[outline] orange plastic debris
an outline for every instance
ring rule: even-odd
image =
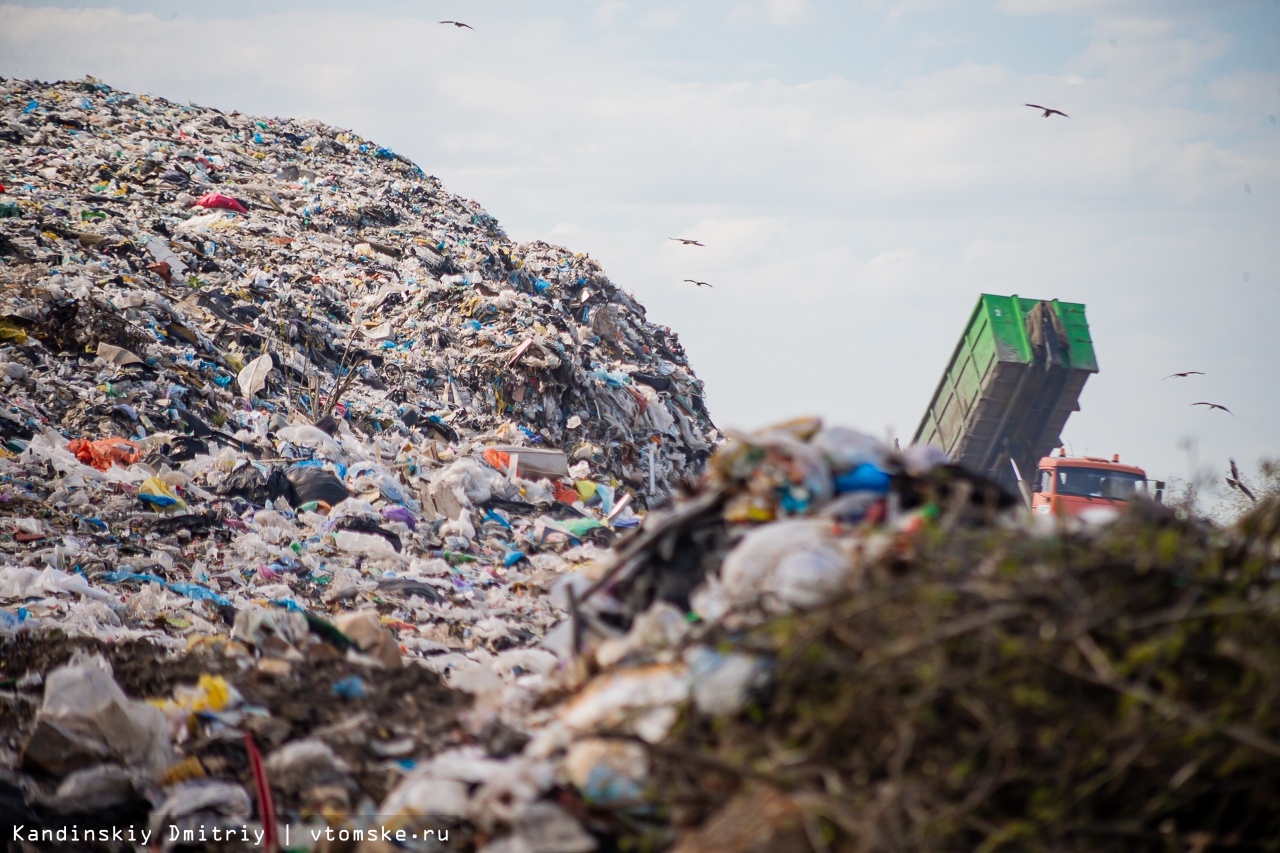
[[[70,440],[66,449],[73,453],[78,460],[104,472],[114,464],[126,466],[136,463],[142,458],[142,452],[139,445],[129,440],[114,438],[90,441],[82,438]]]
[[[484,451],[482,455],[483,459],[494,468],[501,472],[506,472],[510,463],[509,454],[490,448]]]

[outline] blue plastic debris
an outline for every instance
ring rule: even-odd
[[[511,526],[509,522],[499,514],[492,509],[486,509],[484,520],[494,522],[507,529],[511,529]]]
[[[340,698],[347,699],[357,699],[364,698],[366,694],[365,686],[363,680],[357,676],[351,676],[335,682],[332,686],[332,694]]]
[[[129,572],[122,569],[104,574],[102,579],[109,583],[117,584],[132,581],[155,583],[176,593],[195,600],[206,600],[211,601],[219,605],[229,606],[233,603],[228,599],[206,588],[194,583],[170,583],[162,578],[151,574]]]
[[[883,494],[889,490],[890,476],[871,463],[863,463],[848,471],[833,478],[836,493],[844,493],[858,491],[869,491]]]
[[[139,493],[136,497],[142,502],[158,509],[164,509],[175,505],[178,503],[177,499],[162,495]]]
[[[16,612],[0,609],[0,632],[4,632],[15,631],[24,625],[30,613],[24,608],[18,608]]]

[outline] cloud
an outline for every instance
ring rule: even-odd
[[[640,25],[647,29],[669,29],[678,24],[681,18],[681,10],[675,7],[658,7],[647,12],[641,20]]]
[[[621,0],[606,0],[597,6],[593,14],[593,22],[598,27],[610,27],[616,24],[618,20],[627,9],[627,4]]]
[[[1026,16],[1047,15],[1063,15],[1081,17],[1102,14],[1121,14],[1139,12],[1173,12],[1177,6],[1192,6],[1196,0],[996,0],[997,9],[1010,14]]]
[[[1221,105],[1232,110],[1255,116],[1255,121],[1262,122],[1264,114],[1275,112],[1280,105],[1280,73],[1270,72],[1249,71],[1226,75],[1211,82],[1207,87],[1209,94]]]
[[[815,12],[811,0],[750,0],[739,4],[732,10],[732,18],[739,21],[758,22],[779,26],[792,26],[810,23],[815,18]]]
[[[909,15],[933,11],[956,6],[956,0],[863,0],[862,7],[869,12],[882,15],[886,23],[896,24]]]
[[[918,50],[932,50],[943,47],[956,47],[972,42],[972,36],[968,34],[942,33],[922,31],[912,37],[912,46]]]
[[[1172,19],[1164,18],[1125,17],[1101,19],[1089,28],[1091,40],[1081,55],[1072,62],[1072,69],[1088,77],[1104,78],[1107,85],[1127,99],[1143,97],[1166,90],[1171,83],[1187,79],[1204,71],[1210,63],[1226,54],[1235,41],[1228,33],[1199,30],[1185,34]]]

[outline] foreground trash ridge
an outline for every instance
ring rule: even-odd
[[[711,425],[677,342],[588,260],[544,244],[512,245],[480,207],[449,195],[395,153],[313,122],[256,119],[117,92],[87,79],[51,85],[4,80],[0,284],[4,416],[0,420],[0,815],[27,829],[16,849],[51,849],[39,832],[124,828],[151,833],[150,849],[390,850],[376,833],[404,831],[395,849],[541,853],[602,850],[1198,849],[1273,844],[1280,747],[1277,715],[1280,501],[1265,502],[1229,530],[1185,521],[1148,502],[1076,519],[1031,519],[1015,496],[924,446],[897,450],[869,435],[809,418],[722,437]],[[136,841],[81,835],[87,849],[140,849]]]
[[[779,838],[817,824],[833,849],[1138,849],[1272,843],[1278,826],[1269,796],[1280,776],[1280,730],[1269,710],[1276,689],[1277,541],[1204,531],[1148,507],[1095,534],[1039,535],[1029,531],[933,530],[867,568],[857,590],[795,618],[776,619],[738,634],[723,629],[701,639],[720,654],[767,661],[772,682],[742,704],[736,716],[687,710],[652,755],[654,784],[666,802],[683,804],[670,817],[695,827],[675,849],[726,849],[711,829],[768,807],[787,814],[770,828]],[[1270,553],[1266,560],[1242,556],[1246,551]],[[1280,503],[1267,507],[1275,524]]]
[[[801,444],[794,428],[730,443],[712,463],[712,482],[677,511],[649,516],[648,554],[620,545],[619,559],[585,586],[574,689],[526,750],[545,754],[568,744],[567,770],[589,800],[625,817],[625,832],[675,850],[1161,849],[1219,845],[1268,846],[1280,827],[1270,800],[1280,775],[1280,725],[1270,708],[1280,684],[1275,638],[1280,622],[1280,501],[1270,500],[1228,530],[1179,519],[1167,508],[1146,501],[1094,522],[1031,520],[977,478],[945,466],[926,467],[888,452],[874,465],[888,475],[882,523],[833,524],[839,493],[794,518],[775,518],[743,530],[730,518],[747,492],[758,509],[762,490],[742,489],[771,467],[799,469],[807,446],[830,445],[818,432]],[[635,612],[636,590],[657,591],[653,576],[672,567],[663,542],[715,542],[700,555],[707,579],[688,596],[697,621],[686,619],[682,587],[658,590],[646,610]],[[749,459],[752,475],[735,479],[736,462]],[[836,468],[830,484],[852,482]]]

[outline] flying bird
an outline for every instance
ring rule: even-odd
[[[706,282],[702,281],[698,281],[690,279],[684,279],[685,282],[693,283],[697,286],[702,287],[700,286],[712,287],[712,285]]]
[[[704,246],[701,242],[693,239],[679,238],[675,238],[673,237],[669,240],[680,241],[683,245]]]
[[[1164,377],[1164,379],[1173,378],[1184,378],[1191,375],[1206,375],[1202,372],[1198,371],[1187,371],[1177,373]]]
[[[1234,459],[1230,459],[1231,476],[1226,479],[1226,483],[1230,486],[1239,490],[1256,504],[1257,497],[1243,484]]]
[[[463,28],[463,27],[474,30],[474,28],[467,24],[462,22],[448,20],[438,22],[441,24],[451,24],[459,28]]]
[[[1206,406],[1212,409],[1219,409],[1230,414],[1232,414],[1228,408],[1222,405],[1209,402],[1198,402],[1190,404],[1194,406]]]
[[[1065,117],[1070,117],[1058,110],[1045,107],[1040,105],[1030,104],[1025,104],[1026,106],[1038,109],[1043,110],[1043,117],[1048,118],[1052,114],[1056,114]]]

